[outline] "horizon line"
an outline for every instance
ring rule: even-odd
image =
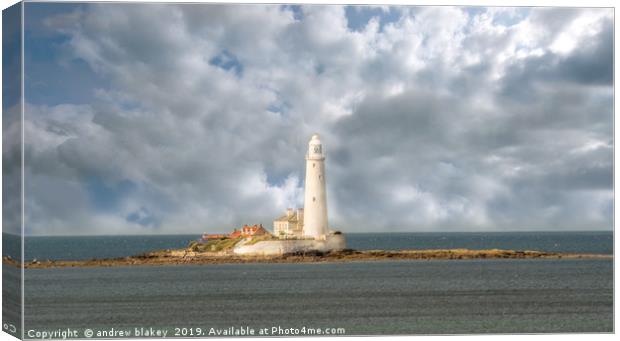
[[[587,232],[610,232],[615,233],[614,229],[608,230],[598,229],[596,230],[517,230],[512,230],[500,231],[498,230],[474,231],[395,231],[388,232],[382,231],[354,232],[343,232],[343,234],[407,234],[411,233],[415,234],[442,233],[461,233],[465,234],[470,233],[561,233],[572,232],[576,233]],[[45,234],[38,234],[30,235],[24,234],[24,237],[110,237],[133,236],[189,236],[193,235],[200,236],[204,233],[157,233],[149,234],[145,233],[133,234],[76,234],[72,235],[66,234],[51,235]],[[21,235],[2,231],[3,235],[9,235],[17,237],[21,237]]]

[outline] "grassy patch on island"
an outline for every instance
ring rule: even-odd
[[[242,237],[231,239],[232,238],[219,239],[215,239],[204,242],[194,241],[190,242],[189,247],[192,251],[197,252],[216,252],[228,250],[233,248],[238,242],[242,240]]]

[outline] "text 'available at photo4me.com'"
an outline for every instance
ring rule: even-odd
[[[251,336],[289,336],[346,335],[346,328],[336,327],[330,327],[322,328],[303,326],[295,327],[273,326],[256,328],[245,326],[231,326],[229,327],[136,327],[130,328],[126,327],[122,328],[69,328],[47,329],[30,329],[26,331],[25,338],[34,339],[55,339],[110,338],[133,338],[142,337],[157,338],[180,337],[213,337],[232,336],[236,337]]]

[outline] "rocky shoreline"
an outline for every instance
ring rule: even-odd
[[[434,250],[405,250],[395,251],[373,250],[364,251],[348,250],[326,253],[314,252],[287,254],[280,256],[240,256],[231,254],[227,252],[195,252],[187,249],[179,250],[166,250],[151,252],[135,256],[118,258],[83,260],[37,260],[29,261],[24,264],[25,268],[33,269],[67,267],[95,267],[173,265],[194,265],[248,263],[305,263],[328,262],[378,261],[395,260],[456,260],[481,259],[613,259],[613,255],[556,253],[552,252],[530,251],[502,250],[497,249],[483,250],[456,249]],[[2,263],[17,266],[21,266],[20,262],[4,255]]]

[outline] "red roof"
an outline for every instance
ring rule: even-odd
[[[267,231],[263,228],[262,224],[257,224],[259,225],[247,226],[249,225],[244,225],[242,229],[242,233],[247,236],[259,235],[267,233]]]
[[[235,229],[232,233],[229,234],[229,238],[234,238],[232,239],[240,237],[242,234],[243,233],[239,230]]]
[[[270,233],[261,225],[263,224],[256,224],[251,226],[249,225],[245,225],[240,229],[234,229],[234,231],[229,234],[228,233],[228,237],[233,239],[236,238],[242,237],[247,238],[253,236],[264,235]]]

